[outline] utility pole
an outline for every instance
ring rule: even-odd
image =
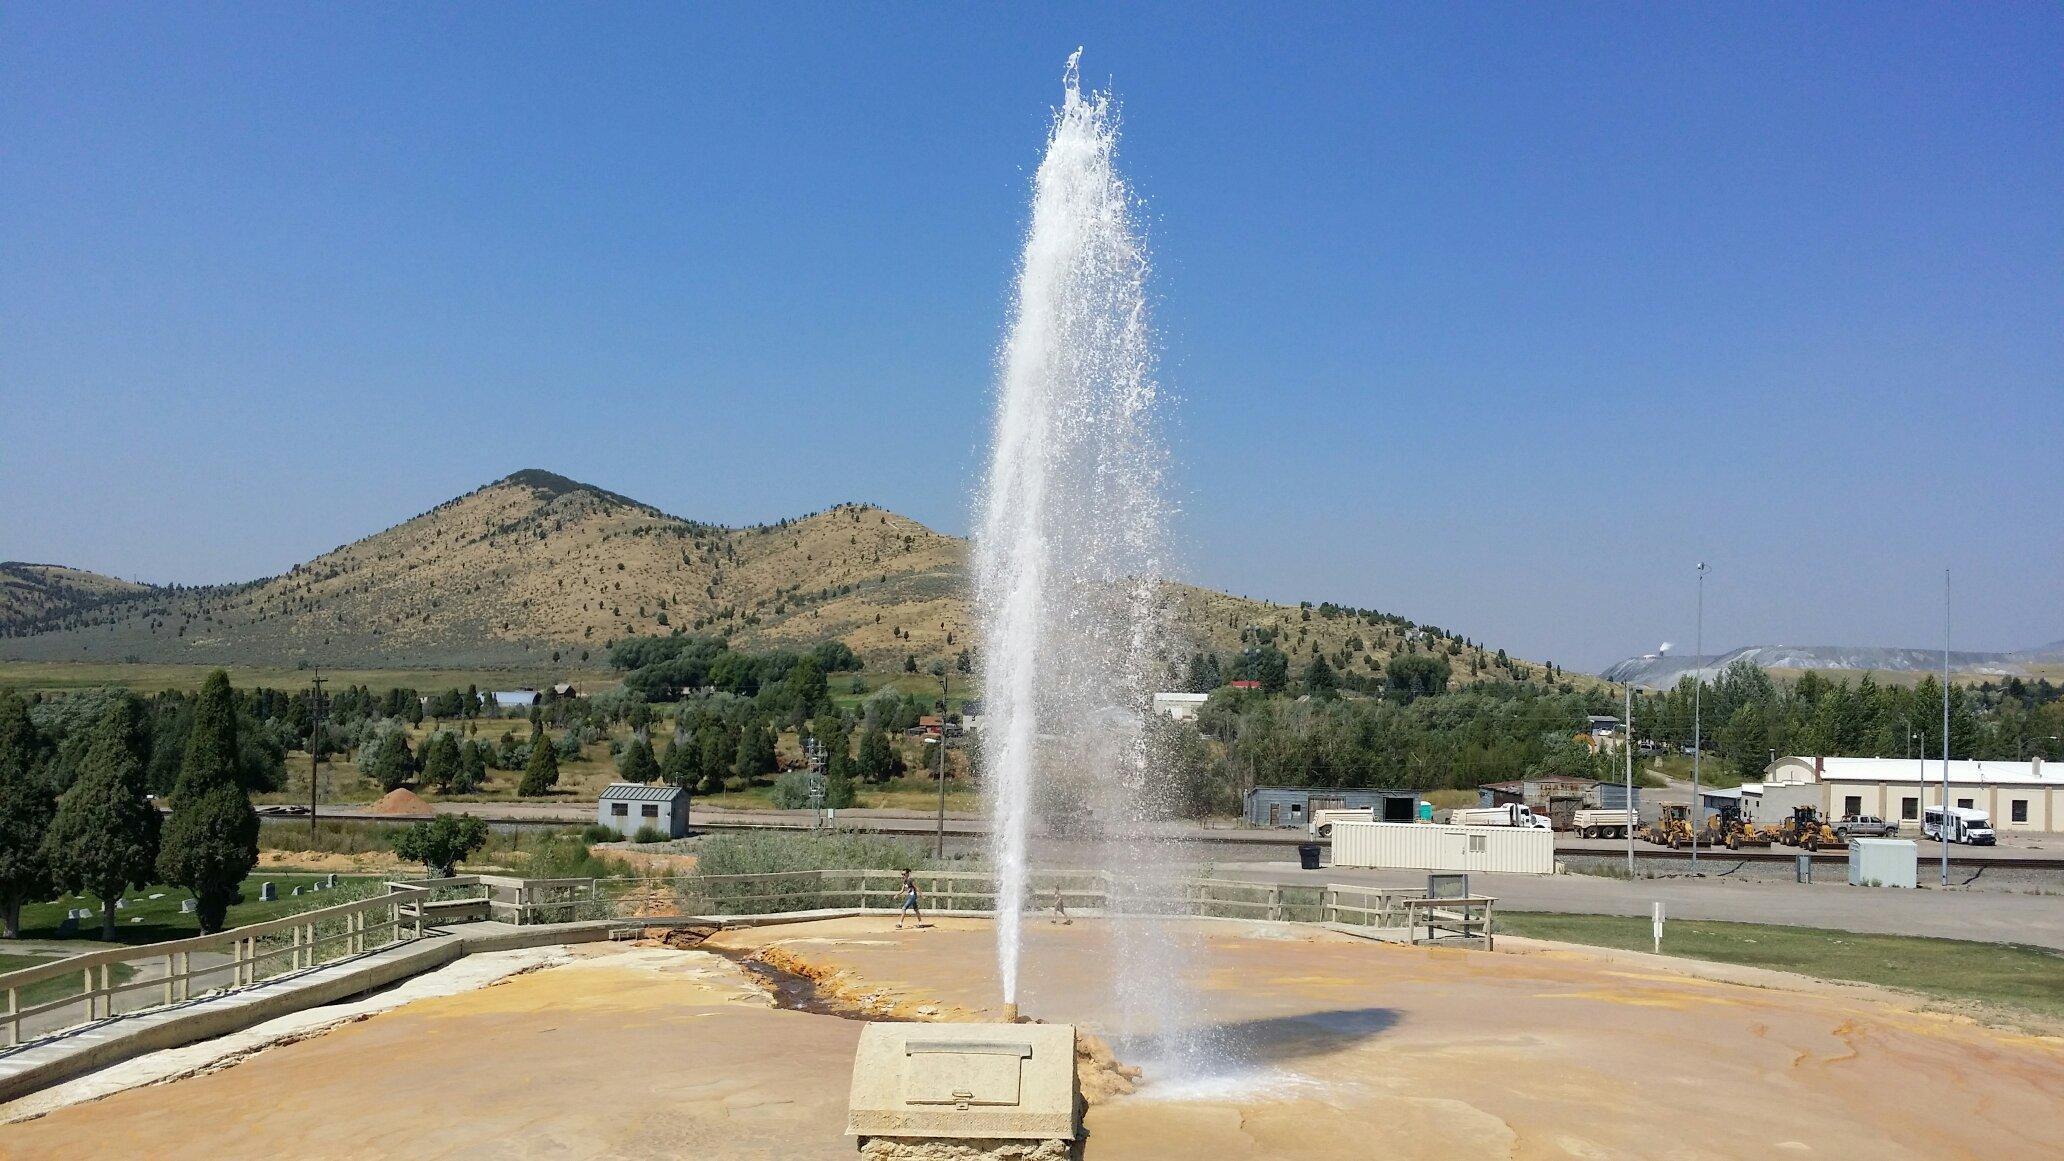
[[[311,769],[310,814],[310,836],[316,834],[316,816],[318,800],[319,770],[323,746],[322,728],[324,701],[322,689],[326,679],[322,678],[318,666],[311,680],[312,691],[311,696],[312,723],[310,739]]]
[[[1632,735],[1633,710],[1632,683],[1631,678],[1625,687],[1625,705],[1623,737],[1623,747],[1625,763],[1625,795],[1623,804],[1629,814],[1639,819],[1634,807],[1633,776],[1634,765]],[[1630,882],[1632,881],[1635,867],[1634,842],[1635,825],[1631,822],[1625,827],[1626,847],[1626,864]]]
[[[1945,568],[1945,632],[1943,660],[1942,798],[1938,835],[1941,848],[1941,884],[1945,889],[1949,884],[1949,848],[1952,822],[1950,790],[1950,646],[1951,626],[1950,617],[1951,603],[1950,572]]]
[[[1700,782],[1700,767],[1702,748],[1702,700],[1704,659],[1703,654],[1703,584],[1708,565],[1701,561],[1697,566],[1697,626],[1695,636],[1695,659],[1694,759],[1691,806],[1689,811],[1690,825],[1690,864],[1693,874],[1698,870],[1698,845],[1699,825],[1702,821]]]
[[[945,790],[947,766],[946,757],[947,738],[946,727],[947,698],[950,691],[950,668],[941,661],[938,676],[942,691],[939,716],[938,761],[938,803],[936,848],[935,857],[942,860],[944,856],[945,816]]]

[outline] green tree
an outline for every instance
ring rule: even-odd
[[[460,745],[460,767],[451,784],[451,793],[464,794],[476,792],[484,785],[487,776],[489,745],[469,739]]]
[[[661,778],[675,785],[693,789],[699,778],[696,748],[692,738],[675,737],[670,739],[659,763]]]
[[[778,767],[775,735],[771,726],[750,724],[741,733],[734,771],[739,778],[748,781],[774,772]]]
[[[627,782],[646,783],[657,781],[661,776],[661,768],[654,756],[651,747],[644,739],[634,737],[623,750],[616,764],[619,775]]]
[[[447,731],[439,731],[428,739],[422,748],[421,767],[423,781],[442,793],[449,792],[462,770],[463,757],[457,735]]]
[[[903,763],[885,729],[863,730],[855,763],[856,772],[867,781],[879,783],[887,780],[903,770]]]
[[[1314,697],[1325,698],[1334,696],[1339,686],[1338,678],[1323,655],[1316,655],[1305,668],[1302,677],[1305,692]]]
[[[17,938],[22,904],[46,898],[54,889],[43,843],[55,811],[55,799],[44,772],[50,748],[30,717],[26,703],[13,690],[0,688],[0,915],[6,938]]]
[[[529,755],[518,789],[519,797],[537,797],[547,795],[559,780],[559,769],[556,753],[540,725],[534,725]]]
[[[102,940],[116,939],[116,903],[128,888],[146,886],[153,881],[159,849],[161,815],[149,797],[147,780],[148,726],[141,703],[131,694],[112,703],[95,725],[77,778],[60,799],[44,844],[56,884],[68,892],[95,895],[102,903]]]
[[[449,878],[455,875],[458,863],[484,846],[490,837],[486,822],[472,816],[444,814],[428,821],[417,823],[397,833],[392,840],[392,846],[398,857],[422,862],[431,877]]]
[[[244,787],[239,783],[237,717],[232,691],[225,670],[211,672],[196,698],[193,724],[172,794],[172,813],[163,830],[158,866],[162,880],[188,888],[196,897],[198,918],[203,934],[221,931],[238,887],[257,862],[258,821]]]
[[[808,720],[831,707],[827,678],[814,657],[806,656],[794,665],[786,678],[784,692],[791,708],[792,720],[798,723]]]
[[[408,741],[406,731],[397,725],[382,730],[362,751],[359,761],[361,771],[376,781],[384,790],[391,791],[408,783],[416,774],[416,760]]]

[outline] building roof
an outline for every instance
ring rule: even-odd
[[[1346,794],[1364,794],[1417,797],[1419,792],[1415,790],[1396,788],[1348,787],[1337,788],[1310,786],[1277,786],[1255,786],[1246,792],[1247,797],[1262,793],[1291,793],[1330,796]]]
[[[1869,758],[1826,756],[1784,756],[1767,768],[1771,776],[1765,781],[1781,781],[1776,776],[1788,766],[1803,766],[1811,779],[1826,782],[1888,782],[1941,784],[1944,764],[1940,758]],[[2025,762],[1989,760],[1950,760],[1949,779],[1952,784],[1977,785],[2011,785],[2064,788],[2064,763],[2046,763],[2037,759]]]
[[[599,797],[601,801],[673,801],[688,794],[684,787],[668,784],[644,784],[624,782],[615,782],[606,787]]]

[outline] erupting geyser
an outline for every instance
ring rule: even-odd
[[[991,855],[998,876],[997,957],[1003,1000],[1017,1002],[1032,816],[1050,805],[1056,817],[1088,820],[1101,852],[1097,860],[1140,911],[1179,911],[1179,893],[1158,888],[1182,873],[1184,860],[1155,834],[1169,797],[1150,745],[1152,692],[1165,663],[1163,450],[1155,429],[1157,395],[1144,289],[1148,267],[1127,189],[1112,166],[1116,121],[1106,95],[1079,91],[1078,52],[1068,61],[1064,93],[1036,179],[1009,336],[1002,352],[993,448],[975,543],[977,608],[982,631],[983,771],[991,819]],[[1131,1035],[1151,1040],[1153,1056],[1180,1052],[1184,1007],[1174,997],[1182,976],[1173,930],[1148,919],[1119,923],[1112,980]]]

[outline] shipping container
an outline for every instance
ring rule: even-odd
[[[1383,823],[1339,822],[1333,827],[1332,866],[1341,867],[1552,874],[1554,870],[1554,834],[1548,829]]]
[[[1849,861],[1849,880],[1850,885],[1917,888],[1918,844],[1912,839],[1895,839],[1857,838],[1850,840]]]

